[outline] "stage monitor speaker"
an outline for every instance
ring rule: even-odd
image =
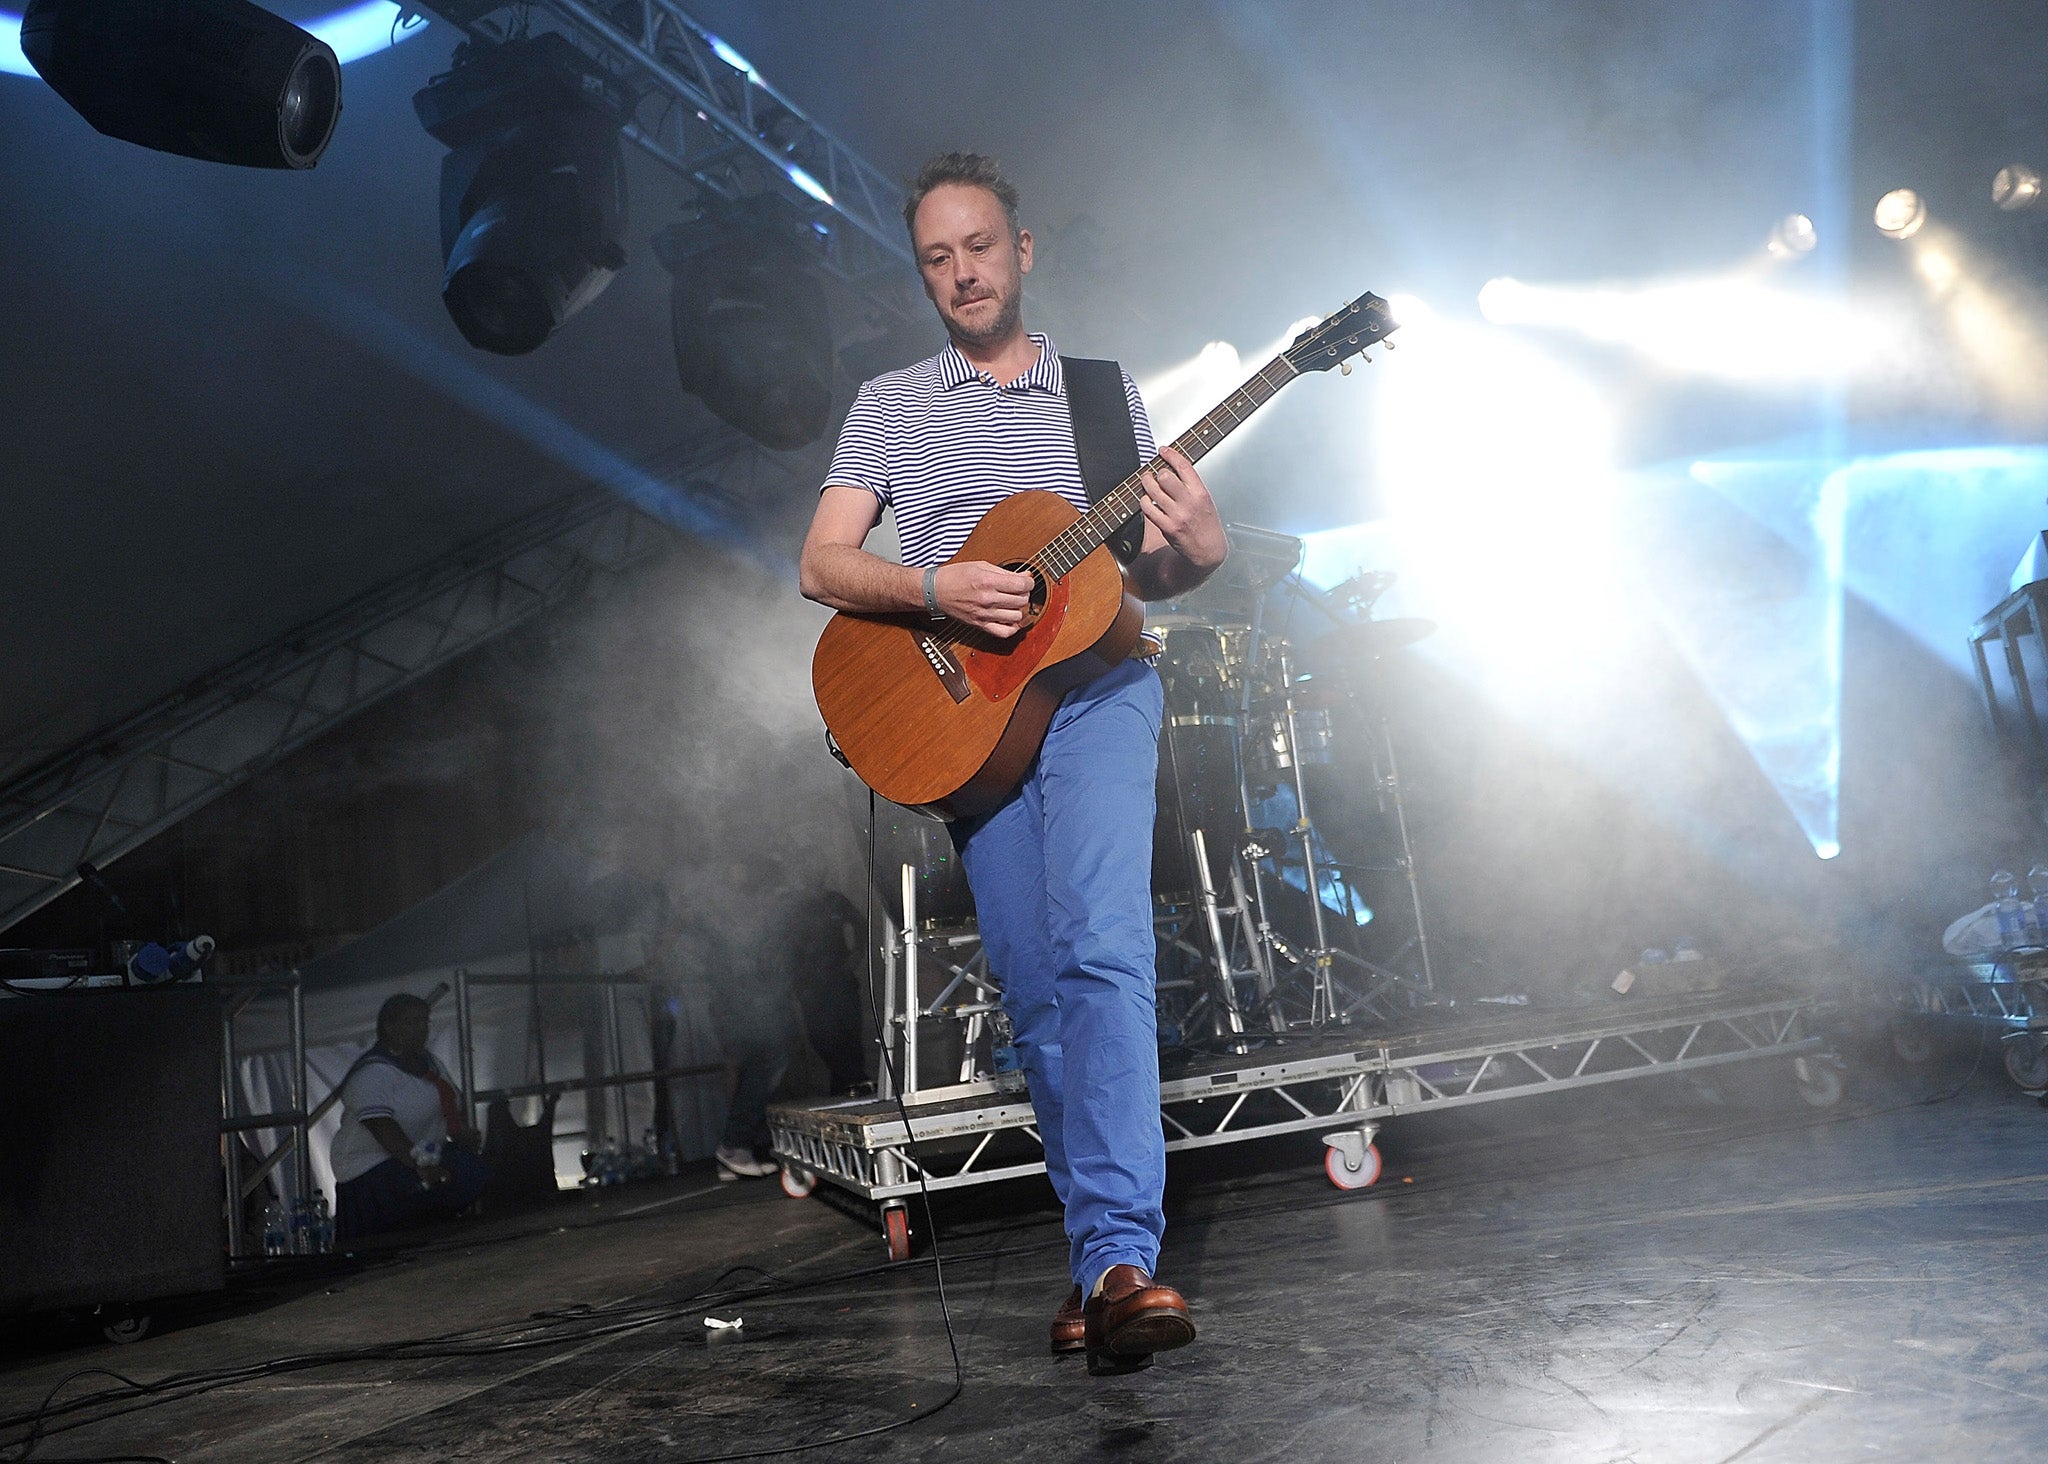
[[[218,1289],[225,1285],[225,1233],[220,1142],[221,1026],[219,993],[201,984],[145,989],[99,989],[0,997],[0,1249],[0,1313],[137,1301]]]

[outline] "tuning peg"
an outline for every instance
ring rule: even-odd
[[[1351,373],[1352,367],[1351,363],[1348,359],[1339,364],[1340,375],[1347,376]]]

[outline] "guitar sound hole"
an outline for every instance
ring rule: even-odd
[[[1044,612],[1049,592],[1048,583],[1038,569],[1026,562],[1006,562],[1001,567],[1009,571],[1031,575],[1033,582],[1033,587],[1020,633],[1035,624]]]

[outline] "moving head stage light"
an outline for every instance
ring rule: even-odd
[[[98,132],[146,147],[199,159],[255,167],[304,169],[314,166],[332,137],[341,109],[340,62],[328,44],[247,0],[28,0],[19,31],[22,51],[41,77]]]
[[[674,346],[680,383],[720,418],[771,449],[790,450],[818,441],[830,424],[833,336],[825,293],[800,221],[783,216],[773,200],[764,198],[724,207],[662,232],[654,241],[658,255],[674,277],[671,301]]]
[[[473,346],[505,355],[529,353],[605,289],[626,260],[622,241],[626,212],[625,174],[619,134],[628,107],[611,81],[594,70],[587,58],[560,34],[546,33],[485,48],[467,44],[457,50],[456,67],[415,94],[414,105],[425,130],[452,149],[442,162],[440,206],[445,305],[461,333]]]

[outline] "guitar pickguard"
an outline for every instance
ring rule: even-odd
[[[966,648],[964,667],[969,683],[987,699],[998,702],[1011,695],[1039,670],[1041,658],[1057,636],[1065,618],[1071,589],[1064,577],[1047,585],[1044,606],[1035,622],[1021,636],[1004,643],[981,637],[979,646]]]

